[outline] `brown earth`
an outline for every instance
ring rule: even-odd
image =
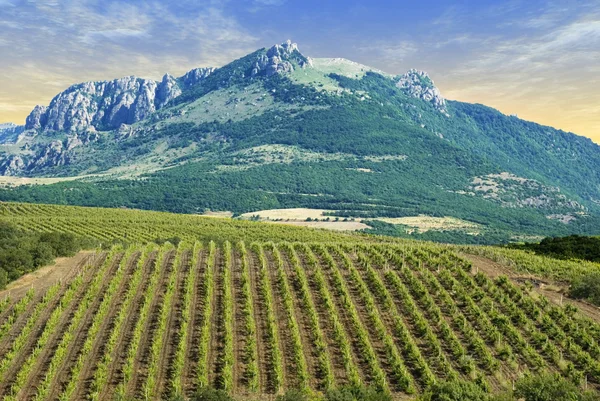
[[[543,295],[556,305],[570,304],[576,307],[581,315],[592,319],[600,323],[600,308],[585,302],[570,298],[565,295],[568,288],[563,285],[544,279],[531,275],[525,275],[517,273],[505,266],[484,257],[470,254],[463,253],[461,256],[470,261],[473,266],[472,272],[476,273],[480,271],[492,278],[496,278],[500,276],[506,276],[515,283],[520,284],[527,282],[533,282],[533,286],[532,291],[538,294]]]
[[[45,266],[33,272],[26,274],[18,279],[8,284],[7,288],[0,292],[0,299],[8,296],[14,300],[22,298],[29,289],[33,288],[38,292],[42,292],[46,290],[54,284],[60,281],[68,281],[80,272],[81,272],[86,264],[94,263],[94,259],[97,255],[92,251],[82,251],[73,257],[69,257],[57,258],[52,265]]]

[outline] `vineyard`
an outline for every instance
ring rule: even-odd
[[[265,399],[292,389],[319,392],[348,385],[368,385],[403,399],[420,393],[434,382],[455,379],[469,380],[490,391],[505,389],[528,372],[554,372],[587,389],[600,387],[600,325],[581,315],[572,306],[558,306],[503,277],[492,279],[482,273],[472,274],[471,264],[449,247],[414,242],[384,243],[363,237],[258,224],[230,222],[230,226],[218,227],[219,220],[178,217],[151,213],[101,210],[86,214],[84,208],[62,208],[54,206],[9,204],[1,206],[3,218],[30,230],[65,230],[108,240],[121,237],[121,230],[132,237],[133,246],[118,245],[92,253],[75,274],[40,292],[32,289],[18,299],[4,298],[0,303],[0,398],[7,400],[160,400],[191,395],[200,388],[216,387],[243,399]],[[181,237],[179,244],[149,242],[153,237]],[[256,235],[258,239],[219,240],[230,233],[233,238]],[[212,223],[215,240],[196,240],[209,237]],[[45,219],[43,213],[54,213],[53,221]],[[136,215],[138,220],[118,220]],[[271,235],[275,242],[259,238]]]
[[[0,220],[8,222],[26,231],[41,232],[65,232],[95,239],[107,243],[117,240],[142,243],[159,239],[177,238],[206,241],[213,240],[221,242],[227,240],[231,241],[246,240],[269,242],[275,239],[289,241],[334,241],[357,240],[358,236],[323,230],[307,230],[299,227],[271,224],[258,224],[248,221],[159,212],[124,209],[112,209],[0,202]]]

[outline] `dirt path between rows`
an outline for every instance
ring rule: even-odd
[[[133,338],[133,332],[139,318],[139,314],[142,307],[143,297],[147,288],[150,283],[150,278],[155,268],[161,268],[156,266],[157,251],[153,251],[147,258],[143,265],[143,275],[130,305],[126,316],[122,324],[124,328],[121,333],[114,347],[113,360],[108,370],[105,387],[100,394],[99,399],[109,399],[116,393],[116,389],[123,380],[123,372],[124,364],[126,360],[129,346]]]
[[[225,260],[223,248],[217,247],[215,254],[215,261],[213,271],[213,296],[211,302],[213,307],[211,316],[210,339],[208,350],[208,372],[207,370],[208,381],[213,387],[218,388],[218,381],[222,368],[222,359],[218,358],[224,354],[224,341],[225,323],[223,318],[224,304],[223,306],[224,288],[224,266]]]
[[[180,330],[182,322],[183,304],[183,293],[185,289],[185,282],[186,278],[189,273],[189,266],[192,256],[190,251],[185,251],[182,255],[180,261],[180,266],[173,266],[177,271],[176,282],[172,300],[171,310],[167,318],[166,328],[166,334],[163,339],[156,339],[163,342],[159,359],[158,377],[156,380],[156,394],[160,394],[163,399],[170,399],[172,395],[172,384],[174,379],[178,379],[172,377],[175,358],[177,349],[181,336]]]
[[[172,269],[175,269],[174,260],[176,256],[176,250],[169,250],[162,260],[157,259],[155,268],[159,269],[160,277],[155,292],[152,297],[147,321],[143,331],[142,337],[138,346],[137,353],[134,363],[134,367],[133,374],[126,392],[127,396],[133,399],[140,399],[144,398],[144,385],[147,379],[151,353],[152,341],[154,341],[155,335],[158,328],[158,323],[160,315],[160,306],[164,300],[170,273]]]
[[[11,366],[5,373],[4,380],[0,386],[0,394],[6,395],[12,384],[15,380],[18,373],[36,345],[46,329],[46,326],[55,309],[60,308],[63,297],[67,292],[71,284],[65,283],[57,294],[53,298],[37,318],[32,330],[26,340],[26,345],[23,346],[12,362]],[[95,271],[88,271],[82,285],[77,289],[73,299],[60,314],[62,325],[70,315],[91,284]],[[112,271],[118,263],[119,257],[114,261],[110,262],[109,271]],[[62,327],[60,322],[54,329],[58,330]],[[21,333],[15,333],[17,336]],[[29,315],[28,319],[32,318]],[[51,336],[55,333],[50,333]]]
[[[188,333],[188,342],[186,346],[186,355],[182,378],[182,383],[185,394],[189,397],[193,394],[197,387],[196,373],[199,356],[199,344],[201,333],[201,327],[205,318],[204,314],[205,306],[203,296],[206,292],[206,266],[208,253],[206,249],[201,249],[197,265],[190,267],[197,270],[197,274],[192,297],[192,306],[190,310]]]
[[[570,304],[576,307],[581,314],[600,323],[600,308],[594,306],[588,303],[569,298],[565,295],[566,291],[565,287],[556,284],[548,280],[528,275],[519,274],[504,266],[487,258],[471,254],[461,253],[460,255],[472,263],[473,266],[472,273],[476,273],[480,271],[493,279],[503,275],[507,276],[513,282],[519,284],[532,279],[536,279],[537,285],[533,286],[533,291],[546,297],[552,302],[557,305]]]
[[[58,326],[55,332],[43,351],[38,358],[39,360],[37,367],[33,372],[31,379],[24,385],[23,399],[34,399],[36,386],[42,382],[56,350],[61,341],[64,334],[69,328],[70,322],[79,306],[79,302],[74,302],[71,311],[64,316],[62,321]],[[72,342],[73,343],[81,330],[87,330],[86,322],[93,320],[105,296],[111,281],[115,275],[120,265],[124,263],[126,272],[130,272],[132,266],[137,257],[123,261],[123,255],[117,263],[116,259],[113,266],[102,279],[102,282],[95,299],[87,308],[85,314],[80,323],[73,331],[74,336]],[[84,299],[89,290],[89,285],[87,290],[83,293],[79,299],[80,301]],[[126,276],[121,284],[121,288],[127,281]]]
[[[92,251],[82,251],[73,257],[69,257],[57,258],[54,264],[40,268],[33,272],[26,274],[18,279],[8,284],[7,288],[0,292],[0,299],[8,296],[13,300],[21,299],[30,288],[34,288],[37,294],[46,290],[54,284],[60,281],[68,281],[84,268],[86,264],[92,263],[96,253]]]
[[[259,294],[259,263],[258,258],[254,250],[249,250],[248,255],[250,279],[250,286],[252,293],[254,315],[256,330],[256,338],[257,358],[259,370],[259,392],[265,395],[274,392],[270,381],[271,370],[268,362],[270,353],[274,350],[268,350],[266,346],[266,334],[267,326],[266,321],[267,319],[264,301]]]

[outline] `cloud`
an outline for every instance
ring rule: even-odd
[[[199,3],[185,0],[172,4],[158,2],[74,0],[52,1],[12,1],[0,0],[0,71],[0,97],[12,96],[15,104],[20,102],[31,105],[48,103],[53,96],[73,83],[90,80],[110,79],[131,75],[159,79],[166,71],[178,75],[198,66],[219,66],[258,48],[258,39],[243,27],[234,16],[225,12],[226,2],[215,0]],[[13,115],[8,108],[2,107],[0,111],[0,121],[5,121],[8,114]]]

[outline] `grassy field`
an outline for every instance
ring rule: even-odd
[[[54,278],[50,286],[43,273],[4,292],[0,304],[0,395],[3,399],[52,400],[169,399],[177,395],[189,396],[198,388],[210,386],[222,389],[241,399],[270,399],[292,388],[317,394],[344,385],[366,384],[390,393],[397,399],[410,399],[437,381],[457,379],[471,380],[490,392],[509,388],[513,381],[530,372],[555,372],[582,386],[600,386],[600,325],[570,304],[558,305],[531,286],[521,284],[511,263],[491,265],[492,251],[432,244],[220,218],[136,211],[19,204],[1,204],[0,219],[34,231],[59,231],[91,236],[107,243],[117,240],[124,243],[77,255],[77,263],[60,262],[46,273]],[[538,262],[530,261],[528,271],[532,278]]]

